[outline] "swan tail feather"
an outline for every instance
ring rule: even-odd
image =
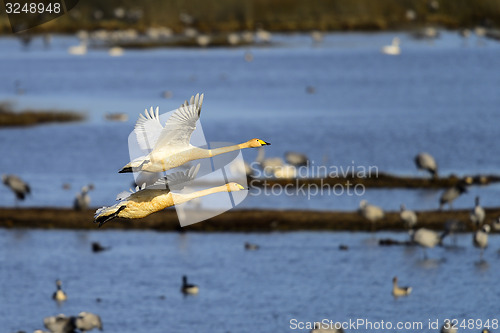
[[[121,211],[126,208],[126,205],[119,204],[121,205],[114,205],[109,207],[105,207],[99,208],[96,212],[94,216],[94,223],[98,223],[99,228],[104,224],[113,219],[116,218]]]

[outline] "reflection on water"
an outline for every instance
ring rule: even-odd
[[[457,235],[457,242],[464,250],[458,251],[437,247],[429,251],[429,259],[423,260],[420,248],[397,246],[382,247],[365,243],[374,236],[368,233],[328,232],[258,233],[247,234],[241,233],[165,233],[134,231],[34,231],[0,230],[0,255],[2,293],[1,326],[8,332],[20,330],[31,331],[43,326],[43,317],[60,313],[69,315],[87,311],[100,314],[107,332],[179,332],[188,330],[198,332],[288,332],[291,318],[303,321],[315,321],[327,318],[337,321],[361,318],[377,321],[423,321],[448,318],[496,318],[495,308],[498,264],[497,250],[500,246],[500,237],[490,234],[490,246],[485,252],[483,261],[478,263],[479,251],[472,246],[470,233]],[[414,289],[409,297],[394,300],[391,294],[393,276]],[[184,297],[180,291],[181,278],[184,274],[201,289],[197,297]],[[61,279],[69,299],[58,308],[52,297],[55,279]],[[408,239],[406,233],[375,233],[376,238]],[[95,254],[91,250],[91,243],[96,241],[112,249]],[[261,246],[257,251],[244,250],[245,241]],[[339,250],[339,244],[348,245],[348,250]]]

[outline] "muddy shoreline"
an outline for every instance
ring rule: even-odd
[[[442,189],[452,187],[465,178],[460,177],[453,175],[438,178],[422,177],[401,176],[384,173],[379,172],[377,176],[364,178],[356,177],[349,177],[305,178],[290,178],[286,179],[270,178],[255,178],[249,177],[247,180],[250,187],[273,187],[274,185],[299,187],[304,186],[333,187],[337,185],[347,188],[354,188],[357,184],[372,188],[388,188],[429,189]],[[492,175],[477,175],[467,177],[470,185],[486,185],[500,181],[500,176]]]
[[[180,228],[175,210],[170,209],[155,213],[143,219],[132,220],[118,219],[108,222],[99,229],[93,222],[94,209],[82,211],[60,208],[0,208],[0,228],[68,229],[97,230],[120,229],[128,230],[132,229],[141,230],[176,231],[223,232],[258,232],[307,230],[312,231],[372,231],[372,225],[365,220],[356,212],[334,212],[291,210],[284,211],[278,210],[235,210],[226,212],[209,220],[182,228]],[[465,231],[473,230],[469,218],[470,210],[423,211],[417,213],[419,220],[419,226],[441,231],[447,220],[454,219],[464,222]],[[374,230],[379,231],[383,230],[404,231],[404,227],[399,218],[399,212],[388,212],[383,220],[374,225]],[[486,209],[486,223],[500,215],[500,208]]]
[[[69,111],[43,110],[30,110],[14,111],[11,105],[5,102],[0,102],[0,128],[6,127],[32,126],[41,124],[56,123],[77,122],[85,120],[86,118],[85,114]]]

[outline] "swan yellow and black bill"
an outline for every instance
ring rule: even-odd
[[[237,186],[239,189],[244,190],[245,189],[242,185],[238,184],[237,185]]]
[[[264,141],[265,140],[258,139],[258,142],[262,145],[270,145],[272,144]]]

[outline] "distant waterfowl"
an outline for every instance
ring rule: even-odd
[[[476,228],[482,225],[485,219],[485,211],[480,205],[480,200],[479,196],[475,196],[475,206],[470,215],[470,219],[473,224]]]
[[[440,331],[440,333],[455,333],[457,332],[457,328],[454,327],[454,324],[451,323],[449,319],[445,319],[444,322],[444,323]]]
[[[16,204],[18,200],[24,200],[26,196],[27,195],[31,193],[31,190],[29,185],[24,181],[22,179],[15,175],[4,175],[6,174],[2,175],[2,180],[3,184],[11,189],[14,193],[16,197]]]
[[[253,53],[249,51],[247,51],[246,53],[245,51],[244,57],[245,61],[250,62],[252,62],[254,59]]]
[[[136,192],[123,192],[119,194],[117,198],[120,202],[110,207],[103,207],[97,210],[94,217],[94,223],[99,223],[99,227],[114,218],[119,217],[131,219],[142,218],[156,212],[172,206],[181,204],[197,198],[220,192],[234,192],[246,189],[238,183],[231,182],[224,185],[186,194],[175,193],[170,191],[181,190],[186,183],[194,179],[199,169],[199,163],[197,167],[193,167],[184,172],[179,172],[171,174],[159,180],[153,185],[140,189],[136,187]]]
[[[162,92],[162,97],[166,99],[169,99],[173,97],[173,92],[170,90],[166,90]]]
[[[444,206],[444,205],[448,204],[450,209],[452,209],[452,205],[453,201],[461,195],[467,192],[467,188],[466,187],[467,183],[463,181],[459,181],[455,186],[448,189],[444,192],[443,193],[440,198],[440,210],[442,210]]]
[[[465,29],[460,29],[459,32],[460,36],[464,38],[469,38],[471,34],[471,30],[464,28]]]
[[[241,144],[213,149],[204,149],[193,146],[190,143],[191,136],[196,127],[196,123],[200,116],[204,94],[198,95],[192,96],[189,104],[187,101],[178,109],[174,113],[167,121],[164,127],[160,124],[158,107],[154,113],[152,107],[149,113],[146,109],[145,115],[141,115],[137,122],[134,130],[140,147],[146,150],[152,149],[148,155],[136,159],[125,166],[119,171],[120,173],[141,171],[156,172],[166,171],[184,164],[190,161],[207,158],[233,151],[248,148],[255,148],[271,144],[259,139],[253,139]]]
[[[208,35],[199,35],[197,36],[196,37],[196,42],[199,46],[204,47],[208,46],[211,42],[212,38]]]
[[[405,14],[407,20],[410,21],[414,21],[416,19],[417,15],[415,11],[411,9],[408,9]]]
[[[311,31],[311,37],[314,43],[321,43],[323,40],[323,33],[319,31],[315,30],[316,31]]]
[[[227,35],[227,40],[229,44],[234,46],[239,44],[241,39],[239,35],[236,33],[231,33]]]
[[[263,148],[259,148],[257,157],[255,161],[260,165],[264,172],[268,172],[269,173],[274,174],[274,171],[278,169],[284,167],[285,163],[282,158],[278,157],[274,157],[268,158],[265,157],[265,149]]]
[[[199,34],[197,30],[196,29],[191,27],[188,27],[184,29],[184,34],[185,36],[190,38],[194,38]]]
[[[500,217],[497,217],[497,218],[493,220],[492,225],[492,229],[495,231],[500,231]]]
[[[15,80],[14,83],[15,89],[15,93],[18,95],[23,95],[25,93],[25,89],[23,87],[22,89],[21,81],[17,80]]]
[[[444,229],[446,234],[451,236],[452,234],[453,236],[453,243],[456,244],[456,234],[457,232],[461,232],[465,230],[465,226],[463,222],[455,219],[450,219],[445,222],[445,227]]]
[[[315,94],[316,92],[316,88],[313,86],[310,85],[306,87],[306,92],[309,94]]]
[[[289,179],[297,177],[297,170],[295,166],[285,163],[283,159],[279,157],[275,157],[265,158],[265,152],[264,148],[259,148],[258,154],[256,160],[256,161],[261,167],[265,174],[271,174],[275,177],[281,179]],[[299,156],[295,156],[296,159]]]
[[[58,279],[57,281],[56,279],[56,284],[57,290],[54,292],[52,297],[53,299],[54,300],[58,302],[63,302],[67,300],[67,296],[65,292],[62,289],[62,282]]]
[[[343,333],[344,331],[341,326],[340,323],[336,323],[332,324],[330,323],[326,324],[326,323],[315,322],[314,324],[314,328],[309,332],[312,333]],[[340,328],[335,328],[338,327]]]
[[[481,227],[481,229],[476,231],[473,236],[473,245],[481,250],[480,255],[481,259],[482,258],[484,250],[488,245],[488,234],[490,231],[490,227],[487,223]]]
[[[108,54],[113,57],[118,57],[123,55],[124,53],[124,49],[120,47],[116,46],[115,47],[111,47],[108,51]]]
[[[256,37],[258,41],[265,43],[270,43],[272,38],[272,34],[268,31],[265,30],[261,28],[258,28],[256,32]]]
[[[83,40],[79,45],[75,46],[70,46],[68,49],[68,53],[72,55],[75,55],[80,56],[85,55],[87,52],[87,44],[86,40]]]
[[[297,169],[293,166],[287,164],[273,170],[273,174],[275,178],[282,179],[289,179],[296,178],[297,176]]]
[[[289,164],[298,167],[307,165],[309,160],[307,156],[306,155],[302,153],[294,152],[288,151],[290,152],[285,152],[285,161]]]
[[[182,279],[182,285],[181,289],[182,293],[187,294],[198,294],[199,290],[199,288],[198,286],[193,284],[189,284],[187,280],[187,276],[184,275]]]
[[[474,28],[474,32],[476,35],[476,36],[480,37],[484,37],[486,34],[486,30],[485,28],[481,26],[478,26]]]
[[[429,11],[434,12],[436,12],[439,8],[439,1],[437,0],[429,0],[427,4]]]
[[[102,322],[100,316],[97,315],[92,313],[86,312],[82,312],[75,318],[74,323],[77,329],[78,329],[83,333],[84,333],[93,329],[96,328],[102,331],[103,329]]]
[[[440,33],[439,32],[436,28],[432,27],[427,27],[420,30],[418,30],[412,33],[413,38],[417,39],[432,40],[438,38]]]
[[[411,240],[415,243],[424,248],[424,257],[427,259],[426,248],[434,248],[437,244],[442,244],[442,240],[444,239],[447,234],[446,231],[439,235],[437,232],[424,228],[418,228],[420,229],[410,231]]]
[[[398,37],[394,37],[391,45],[387,45],[382,47],[381,52],[388,55],[399,55],[401,52],[399,44],[400,44],[400,41]]]
[[[102,246],[99,242],[92,242],[91,246],[92,250],[92,252],[96,253],[105,251],[110,249],[110,247],[106,247]]]
[[[374,227],[374,223],[384,218],[384,214],[383,210],[379,207],[374,205],[368,204],[367,200],[362,200],[360,203],[358,212],[362,216],[369,221],[372,225],[372,230]]]
[[[90,197],[88,193],[89,191],[89,187],[87,186],[83,186],[81,190],[76,196],[74,200],[74,204],[73,205],[74,209],[80,211],[88,209],[90,205]]]
[[[105,119],[109,121],[126,122],[128,119],[128,115],[124,113],[108,113],[105,115]]]
[[[44,318],[44,325],[50,332],[55,333],[73,333],[76,328],[73,317],[66,317],[63,313],[56,316],[52,316]]]
[[[259,245],[250,243],[248,242],[247,241],[244,245],[245,249],[248,250],[252,251],[253,250],[258,250],[260,248]]]
[[[438,174],[438,167],[436,162],[434,158],[429,154],[424,152],[425,153],[419,153],[415,158],[415,163],[418,169],[427,171],[435,178],[437,178]]]
[[[393,285],[392,292],[393,296],[398,297],[402,296],[406,296],[410,294],[412,290],[412,287],[402,287],[398,286],[398,279],[399,278],[395,277],[393,279]]]
[[[20,41],[24,48],[28,48],[31,43],[33,39],[31,34],[26,32],[27,31],[24,31],[18,34],[17,35]]]
[[[417,223],[418,218],[415,212],[410,210],[407,210],[404,204],[401,204],[400,211],[400,218],[407,228],[410,229],[414,228]]]

